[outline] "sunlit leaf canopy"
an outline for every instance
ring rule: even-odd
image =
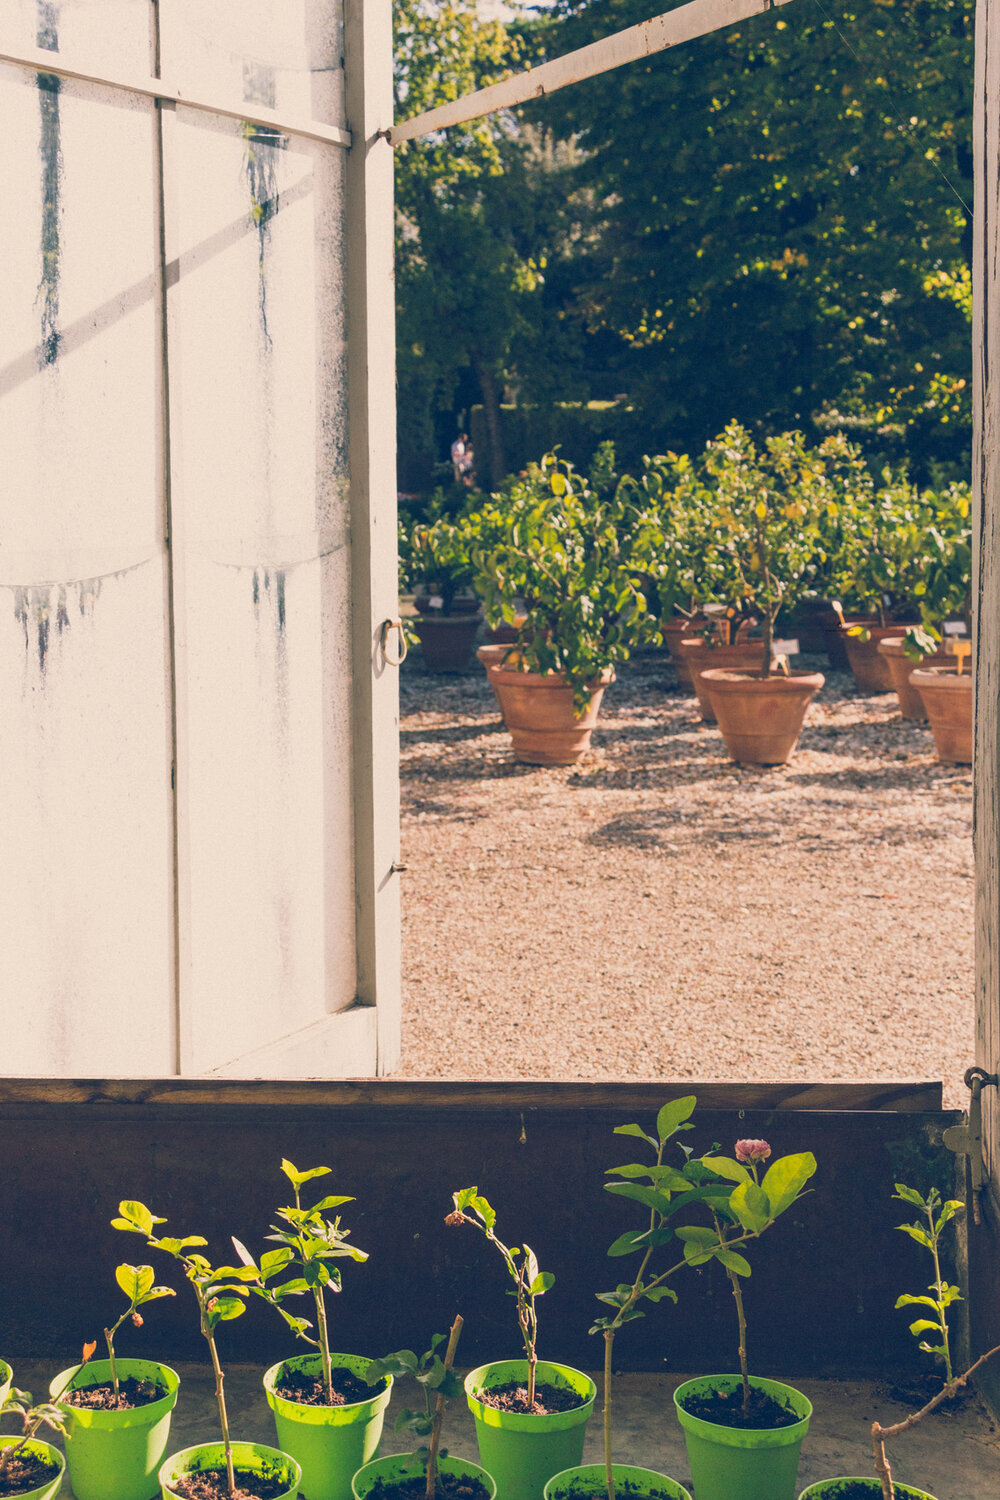
[[[797,1],[792,6],[569,88],[515,114],[491,117],[398,150],[401,442],[404,456],[433,444],[435,412],[482,401],[488,411],[510,389],[520,402],[628,398],[648,411],[649,448],[695,447],[732,418],[773,431],[800,425],[846,426],[892,457],[909,456],[922,474],[932,460],[964,464],[970,425],[972,0]],[[550,7],[519,10],[514,21],[477,23],[475,0],[397,0],[397,119],[670,9],[645,0],[558,0]],[[501,450],[483,478],[507,466]]]

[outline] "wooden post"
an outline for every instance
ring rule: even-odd
[[[973,484],[974,494],[974,634],[976,642],[974,815],[976,871],[976,1062],[990,1074],[1000,1070],[1000,722],[1000,399],[1000,0],[980,0],[977,6],[974,120],[975,192],[973,379],[974,387]],[[983,1225],[969,1230],[972,1355],[995,1343],[1000,1291],[1000,1159],[1000,1089],[983,1090],[983,1152],[989,1180],[983,1203]],[[1000,1402],[1000,1382],[993,1373],[986,1378]]]
[[[399,851],[398,670],[387,663],[382,649],[381,625],[397,615],[394,290],[393,271],[393,150],[379,134],[392,124],[392,29],[390,0],[345,0],[347,121],[353,140],[348,156],[346,209],[349,423],[354,635],[355,791],[358,999],[377,1006],[378,1072],[389,1072],[398,1064],[400,1044],[400,877],[394,870]]]

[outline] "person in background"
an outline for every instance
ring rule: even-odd
[[[474,453],[467,433],[461,431],[452,444],[450,450],[455,482],[464,483],[467,487],[471,485],[473,476],[473,469]]]

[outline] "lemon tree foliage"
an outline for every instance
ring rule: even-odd
[[[489,497],[465,519],[477,591],[483,599],[489,624],[514,623],[523,607],[528,612],[509,659],[529,671],[563,673],[573,690],[576,713],[583,713],[589,703],[594,682],[605,669],[627,659],[635,645],[659,639],[658,619],[649,606],[648,587],[658,564],[662,527],[652,496],[630,482],[611,485],[577,473],[553,453],[512,480],[501,493]]]

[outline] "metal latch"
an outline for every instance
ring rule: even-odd
[[[943,1134],[943,1144],[957,1154],[969,1157],[973,1218],[976,1225],[981,1225],[980,1195],[983,1187],[984,1171],[982,1148],[982,1121],[981,1092],[983,1087],[1000,1085],[1000,1075],[987,1073],[983,1068],[973,1067],[965,1071],[964,1080],[971,1093],[967,1123],[946,1128]]]

